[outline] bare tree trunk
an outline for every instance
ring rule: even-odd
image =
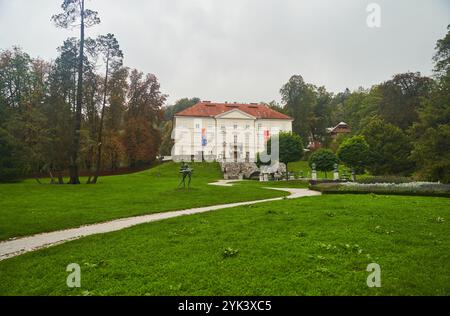
[[[83,73],[84,51],[85,34],[84,11],[84,0],[82,0],[81,9],[80,41],[80,49],[78,65],[78,75],[77,92],[76,109],[75,122],[72,146],[70,156],[70,164],[69,168],[70,176],[69,184],[74,184],[72,185],[80,184],[79,175],[78,165],[77,161],[80,143],[81,118],[82,114],[83,80]]]
[[[104,85],[104,91],[102,109],[101,113],[99,130],[98,137],[98,147],[97,152],[96,169],[94,177],[92,181],[91,180],[91,184],[97,184],[97,182],[99,175],[101,167],[102,145],[103,145],[102,140],[103,127],[105,111],[106,106],[107,94],[108,75],[109,71],[109,56],[108,54],[106,61],[106,71]]]

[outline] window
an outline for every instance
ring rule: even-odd
[[[234,135],[234,143],[237,144],[238,140],[238,136],[236,135]]]
[[[262,123],[258,123],[258,130],[261,130],[262,128]]]
[[[250,130],[250,125],[247,124],[245,128],[248,130],[249,128]]]
[[[234,130],[237,130],[238,129],[238,125],[236,124],[234,124]]]
[[[195,123],[195,128],[198,129],[200,129],[200,125],[198,122],[196,125]]]

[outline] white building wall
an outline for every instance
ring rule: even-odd
[[[218,160],[222,160],[225,151],[225,157],[229,162],[235,159],[234,152],[236,148],[238,152],[238,158],[243,160],[247,158],[251,161],[256,161],[257,153],[265,150],[265,145],[264,132],[269,131],[271,136],[281,131],[292,132],[292,120],[267,119],[261,120],[252,118],[238,111],[230,111],[230,112],[216,118],[194,117],[174,117],[174,131],[173,136],[175,143],[172,154],[174,156],[187,156],[198,155],[202,152],[208,156],[213,156]],[[207,145],[202,147],[202,130],[205,129],[207,140]]]

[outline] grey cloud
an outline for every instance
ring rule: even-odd
[[[100,12],[103,24],[88,31],[90,36],[108,32],[115,33],[123,48],[128,66],[156,74],[160,80],[163,92],[170,95],[170,102],[185,96],[198,96],[202,98],[220,101],[264,101],[279,100],[279,89],[294,73],[302,74],[307,81],[336,92],[349,88],[367,87],[378,82],[389,79],[393,74],[408,71],[420,71],[430,76],[435,42],[445,34],[447,25],[450,21],[450,4],[444,0],[399,0],[395,1],[335,0],[223,0],[91,0],[88,5]],[[56,29],[50,22],[50,16],[59,10],[60,0],[16,0],[12,1],[0,0],[0,48],[5,49],[18,44],[32,55],[50,59],[56,56],[56,49],[66,37],[78,34]],[[366,5],[372,2],[380,3],[382,10],[382,24],[380,29],[371,29],[366,26]]]

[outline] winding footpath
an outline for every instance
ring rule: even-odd
[[[84,237],[97,234],[102,234],[117,231],[137,225],[172,218],[208,212],[240,206],[280,200],[285,199],[283,197],[260,200],[234,203],[203,207],[160,213],[139,216],[120,219],[107,222],[89,225],[76,228],[34,235],[0,242],[0,261],[17,256],[21,255],[25,253],[57,245]],[[309,196],[321,195],[321,193],[306,189],[284,188],[271,188],[267,187],[267,189],[286,191],[290,193],[287,199],[294,199]],[[221,180],[209,185],[231,186],[234,181],[230,180]]]

